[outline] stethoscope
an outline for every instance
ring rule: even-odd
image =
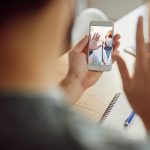
[[[105,63],[104,60],[103,52],[104,46],[104,41],[102,44],[102,58],[101,62],[104,64]]]
[[[103,56],[104,53],[103,51],[104,49],[104,43],[106,47],[109,48],[105,43],[104,41],[102,44],[102,57],[101,61],[104,65],[105,63],[104,58],[104,54]]]

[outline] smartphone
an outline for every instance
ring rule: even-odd
[[[112,59],[113,43],[114,27],[114,23],[111,21],[92,21],[91,23],[90,21],[89,32],[89,38],[88,55],[88,68],[89,70],[98,71],[110,71],[112,68]]]

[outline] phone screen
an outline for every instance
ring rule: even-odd
[[[89,49],[89,57],[88,59],[89,65],[93,65],[98,66],[103,65],[111,65],[112,63],[112,58],[111,53],[113,49],[113,27],[103,26],[91,26],[90,28],[90,32]]]

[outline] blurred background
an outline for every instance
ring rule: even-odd
[[[84,8],[91,7],[99,8],[101,10],[108,16],[108,18],[114,21],[116,21],[130,12],[146,2],[148,0],[78,0],[80,1],[80,5],[79,8],[78,13],[84,9]]]

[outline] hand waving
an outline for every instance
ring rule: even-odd
[[[127,96],[129,101],[135,112],[139,114],[142,118],[148,130],[150,131],[150,87],[150,41],[147,45],[145,42],[143,34],[143,17],[139,17],[137,25],[136,42],[136,49],[137,53],[136,57],[135,70],[133,77],[130,77],[129,74],[128,70],[124,61],[120,56],[116,56],[116,59],[118,64],[122,79],[123,83],[124,90]]]
[[[101,46],[102,45],[98,45],[99,37],[100,39],[100,34],[96,33],[95,33],[92,38],[90,35],[90,44],[88,45],[90,45],[89,49],[92,50],[96,50],[100,48]]]

